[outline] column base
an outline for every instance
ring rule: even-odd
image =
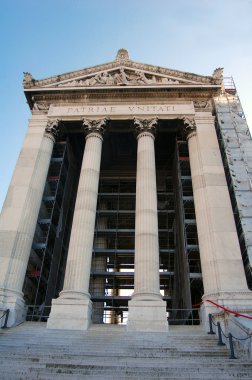
[[[77,330],[87,330],[91,324],[92,316],[92,302],[88,299],[83,299],[60,298],[52,300],[52,306],[50,315],[47,322],[47,328],[52,329]]]
[[[129,301],[128,305],[129,307],[129,313],[127,327],[127,331],[158,332],[168,332],[169,329],[168,326],[166,307],[166,303],[162,300],[133,300],[135,299]]]
[[[24,322],[26,318],[27,311],[27,307],[23,299],[23,293],[14,291],[15,290],[7,289],[2,289],[4,288],[0,289],[0,317],[5,313],[8,308],[9,310],[9,314],[8,318],[7,327],[12,327],[20,324]],[[0,321],[1,322],[1,326],[3,326],[5,322],[5,317],[3,317]]]
[[[223,315],[224,310],[215,306],[211,303],[206,301],[208,300],[212,301],[219,305],[224,307],[230,310],[244,314],[252,314],[252,291],[248,290],[240,291],[233,291],[224,291],[213,293],[206,294],[202,297],[203,303],[200,309],[200,315],[203,327],[207,331],[209,330],[209,326],[208,319],[209,314],[217,314],[219,313]],[[228,317],[232,314],[227,313],[226,316]]]

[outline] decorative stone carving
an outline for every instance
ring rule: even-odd
[[[104,128],[107,123],[109,119],[107,118],[103,118],[105,119],[93,120],[83,119],[83,122],[82,122],[84,129],[85,133],[88,135],[92,133],[96,133],[100,135],[98,136],[102,136],[104,132]]]
[[[216,81],[216,83],[221,84],[221,83],[223,79],[223,68],[216,68],[214,71],[212,77],[213,75],[213,77]]]
[[[34,80],[31,73],[27,72],[22,73],[24,74],[23,83],[24,86],[29,86],[33,84]]]
[[[48,121],[47,125],[45,129],[45,136],[50,138],[53,139],[54,142],[60,131],[61,121],[62,120],[56,119],[54,120],[52,120]]]
[[[156,78],[160,78],[159,84],[162,84],[161,76],[167,76],[163,80],[168,83],[175,83],[181,80],[183,84],[218,84],[219,79],[220,69],[215,70],[214,76],[204,76],[172,69],[136,62],[130,60],[126,49],[120,49],[115,60],[111,62],[63,74],[40,80],[32,79],[32,82],[28,81],[29,83],[28,87],[45,87],[54,85],[57,86],[67,86],[75,82],[81,86],[81,81],[84,81],[90,77],[94,77],[108,70],[113,77],[112,72],[118,71],[118,65],[120,64],[124,66],[124,70],[136,72],[145,71],[145,76],[149,81],[154,75],[153,84]],[[59,80],[63,82],[65,83],[59,83]],[[84,77],[84,79],[79,79]],[[175,82],[170,82],[174,80]]]
[[[120,49],[119,49],[117,53],[116,60],[129,60],[129,55],[127,50],[122,48]]]
[[[47,111],[49,108],[49,104],[43,103],[37,103],[35,102],[33,106],[33,111]]]
[[[156,128],[158,122],[158,118],[148,119],[140,119],[134,118],[134,125],[136,128],[137,135],[138,135],[144,132],[147,132],[154,136]]]
[[[194,107],[202,110],[207,110],[211,109],[211,102],[208,100],[195,100],[194,103]]]
[[[157,75],[153,75],[142,71],[134,70],[125,70],[122,66],[121,68],[110,72],[106,71],[84,79],[70,81],[70,82],[61,83],[57,86],[61,87],[82,86],[84,87],[89,86],[108,86],[139,85],[149,85],[153,84],[158,85],[172,85],[181,83],[178,80]]]
[[[196,124],[194,119],[193,118],[189,118],[184,116],[182,119],[184,122],[184,126],[183,131],[187,138],[188,141],[192,136],[196,135]]]

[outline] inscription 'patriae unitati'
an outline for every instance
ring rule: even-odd
[[[194,108],[192,102],[187,103],[179,104],[159,104],[137,105],[99,105],[63,107],[58,107],[52,106],[49,111],[49,115],[53,116],[62,115],[120,115],[124,114],[125,115],[153,114],[155,115],[160,114],[172,114],[182,112],[189,114],[194,114]]]
[[[92,113],[114,113],[118,110],[116,106],[90,106],[88,107],[79,107],[73,108],[69,107],[68,110],[69,113],[75,112],[77,113],[82,112],[87,113],[85,112]],[[128,110],[128,111],[132,112],[139,111],[146,112],[158,112],[173,111],[175,110],[175,106],[167,105],[159,106],[151,105],[146,106],[142,105],[143,106],[127,106]]]

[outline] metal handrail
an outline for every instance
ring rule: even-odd
[[[222,335],[229,341],[230,357],[228,358],[233,359],[237,359],[237,357],[235,356],[233,340],[234,339],[238,341],[244,341],[252,338],[252,334],[248,334],[246,331],[247,337],[245,338],[238,338],[234,336],[230,331],[227,336],[222,330],[220,322],[214,323],[213,318],[216,317],[212,314],[209,314],[209,326],[210,332],[209,330],[208,334],[214,334],[213,327],[213,325],[217,327],[218,339],[218,343],[216,344],[221,346],[226,344],[224,342],[223,344]]]
[[[27,305],[27,309],[28,311],[26,315],[26,320],[31,321],[43,321],[48,319],[49,317],[49,315],[44,315],[45,308],[46,309],[51,309],[51,306],[37,305]]]
[[[181,313],[182,314],[177,317],[172,317],[174,318],[168,317],[167,320],[168,322],[172,324],[195,325],[199,325],[200,323],[200,318],[198,314],[198,312],[199,308],[190,308],[188,309],[167,309],[167,312],[169,312],[171,316],[172,311],[173,312]],[[105,308],[103,307],[94,307],[93,310],[93,317],[96,311],[97,312],[103,312],[103,320],[113,318],[110,313],[123,311],[124,312],[128,312],[127,308],[122,308],[114,306],[113,306]],[[121,314],[117,316],[124,322],[119,322],[125,324],[126,324],[128,317],[128,315],[125,316]]]

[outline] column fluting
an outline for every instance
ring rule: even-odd
[[[88,120],[84,119],[83,124],[86,134],[86,141],[82,165],[79,182],[76,201],[70,241],[66,269],[63,291],[60,294],[60,298],[90,299],[89,286],[93,244],[96,212],[100,167],[102,146],[103,137],[102,136],[106,120]]]
[[[140,120],[135,118],[134,123],[137,133],[137,165],[136,188],[136,206],[135,229],[135,262],[134,285],[134,292],[131,299],[128,304],[129,308],[127,327],[127,331],[138,331],[167,332],[168,328],[166,308],[166,303],[162,298],[160,291],[158,225],[157,202],[156,174],[154,141],[155,131],[158,120],[157,118]]]
[[[197,117],[196,121],[184,118],[185,132],[187,136],[194,198],[199,243],[204,286],[205,294],[223,291],[238,290],[247,288],[238,239],[229,194],[215,130],[212,117]]]
[[[156,179],[155,156],[154,144],[155,134],[155,130],[157,123],[157,119],[147,120],[141,120],[135,119],[134,122],[137,132],[137,167],[136,190],[136,207],[135,240],[135,263],[134,286],[134,291],[132,299],[136,299],[161,298],[160,290],[159,269],[159,254],[158,231],[157,202]]]

